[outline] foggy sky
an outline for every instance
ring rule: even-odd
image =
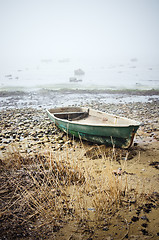
[[[159,62],[159,1],[157,0],[0,0],[0,64],[8,64],[12,62],[48,58],[59,58],[72,57],[105,59],[118,59],[135,57],[149,60],[154,63]]]

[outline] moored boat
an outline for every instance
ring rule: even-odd
[[[132,145],[134,138],[136,132],[140,125],[140,123],[134,120],[110,114],[96,110],[83,107],[62,107],[60,108],[56,108],[47,110],[48,117],[55,123],[55,125],[63,131],[74,136],[88,141],[93,142],[100,144],[104,144],[109,146],[113,146],[123,148],[128,148]]]

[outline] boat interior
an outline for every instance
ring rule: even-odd
[[[89,115],[89,113],[87,112],[68,112],[70,113],[63,112],[65,113],[55,113],[54,116],[58,118],[65,119],[70,121],[74,121],[83,119],[88,117]]]
[[[70,107],[71,108],[63,107],[64,108],[50,109],[49,112],[51,113],[56,117],[60,119],[77,122],[82,124],[86,124],[105,125],[124,125],[122,126],[136,125],[137,123],[136,121],[125,118],[124,118],[117,116],[98,111],[92,109],[84,108],[76,107],[78,108]]]

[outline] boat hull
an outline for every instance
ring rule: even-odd
[[[113,146],[123,148],[128,148],[132,145],[134,137],[136,132],[139,127],[139,125],[125,126],[115,126],[117,127],[111,126],[96,126],[85,124],[79,124],[68,121],[64,121],[63,119],[59,119],[57,118],[52,114],[48,111],[47,111],[49,119],[54,122],[56,126],[64,132],[68,134],[70,134],[78,138],[88,141],[100,144],[104,144],[108,146]]]

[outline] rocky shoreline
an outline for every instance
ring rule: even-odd
[[[60,144],[62,145],[64,141],[58,135],[62,136],[63,134],[59,132],[47,117],[46,111],[42,109],[40,110],[29,108],[22,109],[15,109],[5,110],[1,111],[1,119],[0,126],[1,130],[0,139],[0,149],[4,151],[9,146],[13,143],[18,143],[22,145],[24,144],[26,149],[20,151],[32,152],[35,147],[36,150],[36,146],[40,147],[45,145],[46,146],[50,144],[52,148],[56,148],[55,145]],[[95,103],[84,105],[89,107],[110,113],[134,119],[142,123],[139,132],[143,131],[144,135],[140,137],[143,138],[143,143],[147,144],[150,142],[159,140],[159,133],[158,129],[159,123],[159,118],[158,114],[159,110],[159,101],[155,100],[147,103],[140,103],[118,104],[105,104]],[[147,135],[147,139],[143,136]],[[137,136],[137,141],[140,140]]]

